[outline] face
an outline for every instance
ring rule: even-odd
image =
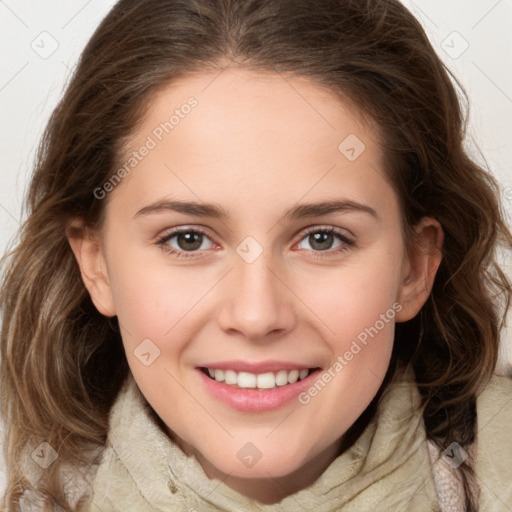
[[[338,455],[340,439],[377,393],[390,362],[395,322],[414,316],[424,299],[416,286],[428,264],[419,264],[405,253],[397,196],[386,177],[376,133],[362,121],[356,109],[308,81],[242,70],[228,70],[219,75],[197,75],[172,84],[154,98],[147,116],[126,147],[124,176],[120,185],[107,185],[105,224],[94,246],[74,248],[95,304],[103,314],[117,315],[130,368],[145,398],[169,428],[169,434],[187,454],[194,453],[209,474],[230,474],[227,484],[237,488],[237,482],[290,476],[305,484]],[[87,270],[88,260],[99,261],[99,271]]]

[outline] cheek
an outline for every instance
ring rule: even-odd
[[[171,396],[183,398],[180,388],[169,375],[168,371],[177,377],[180,370],[177,366],[189,342],[195,335],[200,326],[189,320],[194,318],[194,308],[205,294],[204,281],[193,281],[183,272],[161,268],[157,271],[146,265],[129,265],[124,263],[117,266],[111,282],[126,355],[132,374],[146,397],[153,400],[161,395],[163,385]],[[166,406],[162,405],[155,410],[166,410]]]
[[[207,283],[208,277],[202,274],[200,278],[197,274],[197,270],[177,267],[171,267],[165,264],[159,253],[155,251],[154,258],[148,258],[144,251],[140,251],[140,256],[135,251],[128,257],[113,260],[119,262],[109,272],[118,317],[128,332],[138,336],[162,338],[172,330],[202,298],[208,288]]]
[[[322,411],[330,411],[333,428],[348,428],[369,403],[379,388],[386,373],[393,348],[395,317],[401,306],[396,300],[401,276],[395,261],[400,261],[399,255],[382,253],[379,258],[375,256],[369,261],[360,261],[356,264],[306,279],[298,293],[311,311],[318,315],[318,322],[331,355],[331,363],[322,376],[302,397],[303,404],[316,401],[316,396],[322,395]]]
[[[323,427],[317,431],[313,425],[312,431],[317,432],[320,437],[333,440],[344,433],[357,419],[370,403],[380,387],[388,369],[393,347],[395,318],[400,305],[395,302],[389,287],[368,287],[361,291],[357,282],[352,288],[351,281],[347,279],[346,288],[341,292],[331,288],[330,299],[325,297],[323,310],[319,299],[317,306],[330,331],[324,335],[324,339],[331,356],[330,364],[299,398],[299,402],[305,406],[308,412],[303,413],[310,417],[323,417]]]
[[[392,323],[388,320],[394,320],[397,306],[393,307],[397,299],[400,283],[400,270],[396,263],[400,258],[399,254],[374,256],[370,258],[363,258],[359,261],[322,272],[311,271],[295,281],[294,288],[309,310],[317,314],[324,325],[329,339],[338,340],[341,350],[347,341],[355,338],[366,329],[378,322],[378,326],[384,337],[393,337]],[[385,315],[385,325],[382,326],[381,315]]]

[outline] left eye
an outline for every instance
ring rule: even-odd
[[[352,244],[352,241],[342,233],[337,232],[333,229],[318,229],[308,232],[298,245],[298,248],[316,251],[325,251],[333,249],[335,250],[341,247]],[[310,243],[310,248],[300,246],[305,242]]]

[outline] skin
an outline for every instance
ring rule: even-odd
[[[103,315],[118,316],[130,369],[144,396],[169,428],[169,434],[187,454],[194,454],[208,475],[222,479],[230,487],[263,503],[273,503],[313,483],[338,454],[343,435],[376,395],[387,370],[392,349],[394,324],[414,317],[428,298],[441,257],[442,231],[437,221],[425,217],[416,228],[415,247],[406,252],[398,199],[385,174],[376,132],[354,107],[307,80],[231,68],[219,75],[195,75],[174,83],[154,97],[147,116],[126,147],[126,155],[142,146],[156,127],[193,95],[199,103],[106,197],[106,220],[100,232],[86,231],[83,237],[69,239],[94,304]],[[307,406],[295,400],[276,411],[260,413],[239,412],[217,401],[204,389],[195,369],[201,363],[237,359],[249,361],[283,360],[326,369],[350,348],[352,341],[397,302],[402,309]],[[178,226],[205,229],[208,236],[190,258],[169,253],[156,241]],[[230,214],[223,220],[165,210],[137,215],[143,207],[168,199],[218,204]],[[374,209],[376,216],[364,211],[350,210],[294,220],[284,218],[285,211],[299,204],[339,200],[350,200]],[[354,244],[327,237],[327,250],[320,247],[304,232],[307,227],[335,227]],[[162,351],[150,366],[143,365],[133,353],[142,340],[149,339]],[[363,153],[352,163],[337,147],[351,133],[367,146]],[[247,236],[253,237],[264,252],[249,264],[235,250]],[[241,463],[236,453],[249,441],[263,454],[261,460],[250,468]],[[175,237],[166,243],[176,249],[188,248]],[[82,224],[77,218],[69,226]]]

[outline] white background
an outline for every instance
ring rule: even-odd
[[[0,0],[0,157],[0,254],[4,253],[22,218],[22,202],[33,161],[34,153],[46,121],[60,96],[81,51],[95,28],[115,2],[114,0]],[[481,163],[485,160],[503,185],[504,206],[512,219],[512,0],[404,0],[404,2],[422,22],[437,51],[462,82],[469,94],[471,105],[468,141],[473,156]],[[502,339],[503,355],[501,361],[502,372],[507,371],[512,360],[512,329]],[[2,475],[3,463],[0,458],[0,489],[2,489]],[[510,271],[510,255],[505,255]]]

